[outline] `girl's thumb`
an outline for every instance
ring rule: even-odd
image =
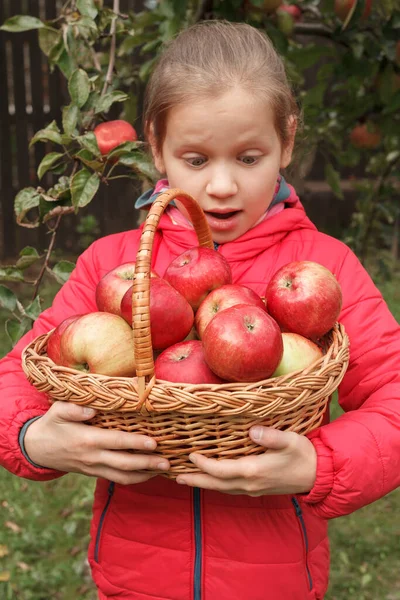
[[[95,416],[96,412],[94,409],[84,406],[80,406],[70,402],[57,401],[54,406],[56,409],[58,418],[64,421],[73,421],[78,422],[87,420]]]
[[[289,439],[293,434],[292,432],[288,432],[280,431],[276,429],[270,427],[266,427],[257,425],[257,426],[251,428],[249,432],[252,440],[258,444],[271,449],[277,450],[281,450],[287,447],[290,441]]]

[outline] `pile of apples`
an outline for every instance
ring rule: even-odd
[[[150,323],[156,378],[173,382],[197,384],[220,384],[226,382],[254,382],[304,369],[322,358],[322,351],[317,341],[331,330],[338,318],[342,304],[341,288],[334,275],[325,267],[315,262],[299,261],[289,263],[279,269],[266,286],[265,301],[247,286],[232,284],[231,266],[219,252],[204,247],[194,247],[184,252],[170,263],[162,278],[152,271],[150,281]],[[97,312],[69,317],[54,330],[48,339],[47,354],[56,364],[84,371],[113,376],[134,376],[136,372],[132,326],[132,293],[135,262],[128,262],[109,271],[99,282],[96,289]]]

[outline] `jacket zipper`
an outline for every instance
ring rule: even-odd
[[[309,567],[308,560],[308,556],[309,548],[307,531],[302,510],[298,501],[294,496],[292,500],[295,510],[297,518],[298,517],[300,524],[305,547],[305,563],[308,581],[309,589],[312,590],[313,584],[311,573]]]
[[[94,559],[97,562],[99,562],[98,558],[99,556],[99,550],[102,530],[105,518],[114,492],[115,484],[114,482],[110,482],[108,489],[108,497],[105,505],[101,514],[97,531],[95,544]]]
[[[193,488],[194,523],[195,545],[194,579],[194,600],[201,600],[201,590],[202,568],[202,543],[201,520],[201,493],[199,488]]]

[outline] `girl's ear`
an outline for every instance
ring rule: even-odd
[[[154,163],[156,168],[160,173],[165,174],[165,168],[164,163],[162,157],[162,153],[158,149],[155,136],[154,131],[153,125],[151,125],[149,132],[149,136],[148,136]]]
[[[296,133],[297,129],[297,120],[295,116],[291,115],[288,121],[288,139],[286,143],[285,147],[282,148],[281,161],[280,168],[284,169],[290,164],[292,157],[295,140]]]

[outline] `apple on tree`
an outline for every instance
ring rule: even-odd
[[[97,144],[102,155],[106,155],[116,147],[125,142],[130,141],[137,141],[137,133],[131,124],[124,120],[112,120],[101,123],[95,127],[93,132],[96,138]]]
[[[150,322],[152,345],[154,350],[162,350],[174,344],[183,340],[188,335],[192,328],[194,323],[194,316],[193,309],[184,297],[178,291],[162,278],[155,277],[150,279]],[[133,286],[131,286],[124,295],[121,302],[121,315],[125,321],[131,325],[132,321],[132,294]]]
[[[232,306],[239,304],[250,304],[258,306],[265,311],[265,305],[262,299],[251,289],[243,285],[227,284],[211,291],[201,303],[196,313],[195,320],[195,326],[200,338],[202,338],[204,331],[211,320],[216,314]]]
[[[336,15],[343,23],[347,18],[351,10],[353,10],[354,5],[358,2],[364,2],[364,9],[361,18],[366,19],[371,14],[372,0],[335,0],[334,9]]]
[[[246,304],[239,304],[226,309],[216,314],[205,329],[202,339],[205,359],[211,370],[226,381],[251,382],[266,379],[274,372],[282,357],[283,351],[282,335],[278,325],[266,311],[258,306]]]
[[[300,7],[294,4],[286,4],[284,3],[279,6],[277,10],[277,14],[281,13],[285,13],[291,16],[292,18],[295,22],[299,22],[301,20],[302,16],[302,12]]]
[[[134,351],[133,330],[120,316],[106,312],[94,312],[80,316],[68,325],[61,335],[60,346],[60,364],[81,371],[111,376],[135,376],[136,370]]]
[[[327,268],[320,264],[312,261],[294,261],[283,266],[274,274],[267,286],[265,295],[267,311],[276,321],[283,331],[297,333],[311,339],[316,339],[327,333],[334,325],[340,313],[342,304],[342,294],[340,285],[334,275]]]
[[[282,332],[283,348],[283,355],[281,360],[272,377],[275,377],[285,375],[299,370],[303,370],[311,365],[323,356],[323,352],[319,346],[307,338],[296,333]]]
[[[223,383],[223,380],[214,373],[209,367],[205,361],[202,342],[198,340],[192,340],[190,341],[184,341],[173,345],[164,350],[157,358],[155,362],[155,374],[157,379],[180,383],[202,384]]]
[[[379,128],[376,124],[372,123],[360,123],[351,130],[350,135],[350,140],[353,146],[357,148],[364,149],[375,149],[380,145],[381,141],[381,132]]]
[[[232,282],[232,276],[230,266],[226,259],[217,251],[207,248],[196,246],[184,252],[172,261],[167,268],[163,278],[183,295],[195,311],[197,310],[203,300],[212,290]]]
[[[103,311],[113,313],[121,316],[121,302],[125,293],[132,285],[136,263],[134,262],[126,262],[116,267],[108,272],[101,278],[96,287],[96,304],[99,311]],[[157,274],[152,271],[150,277],[157,277]]]
[[[54,363],[59,365],[61,364],[60,347],[61,337],[63,333],[70,323],[74,322],[78,318],[83,315],[77,314],[66,318],[56,327],[49,337],[47,343],[47,350],[46,348],[47,355]]]

